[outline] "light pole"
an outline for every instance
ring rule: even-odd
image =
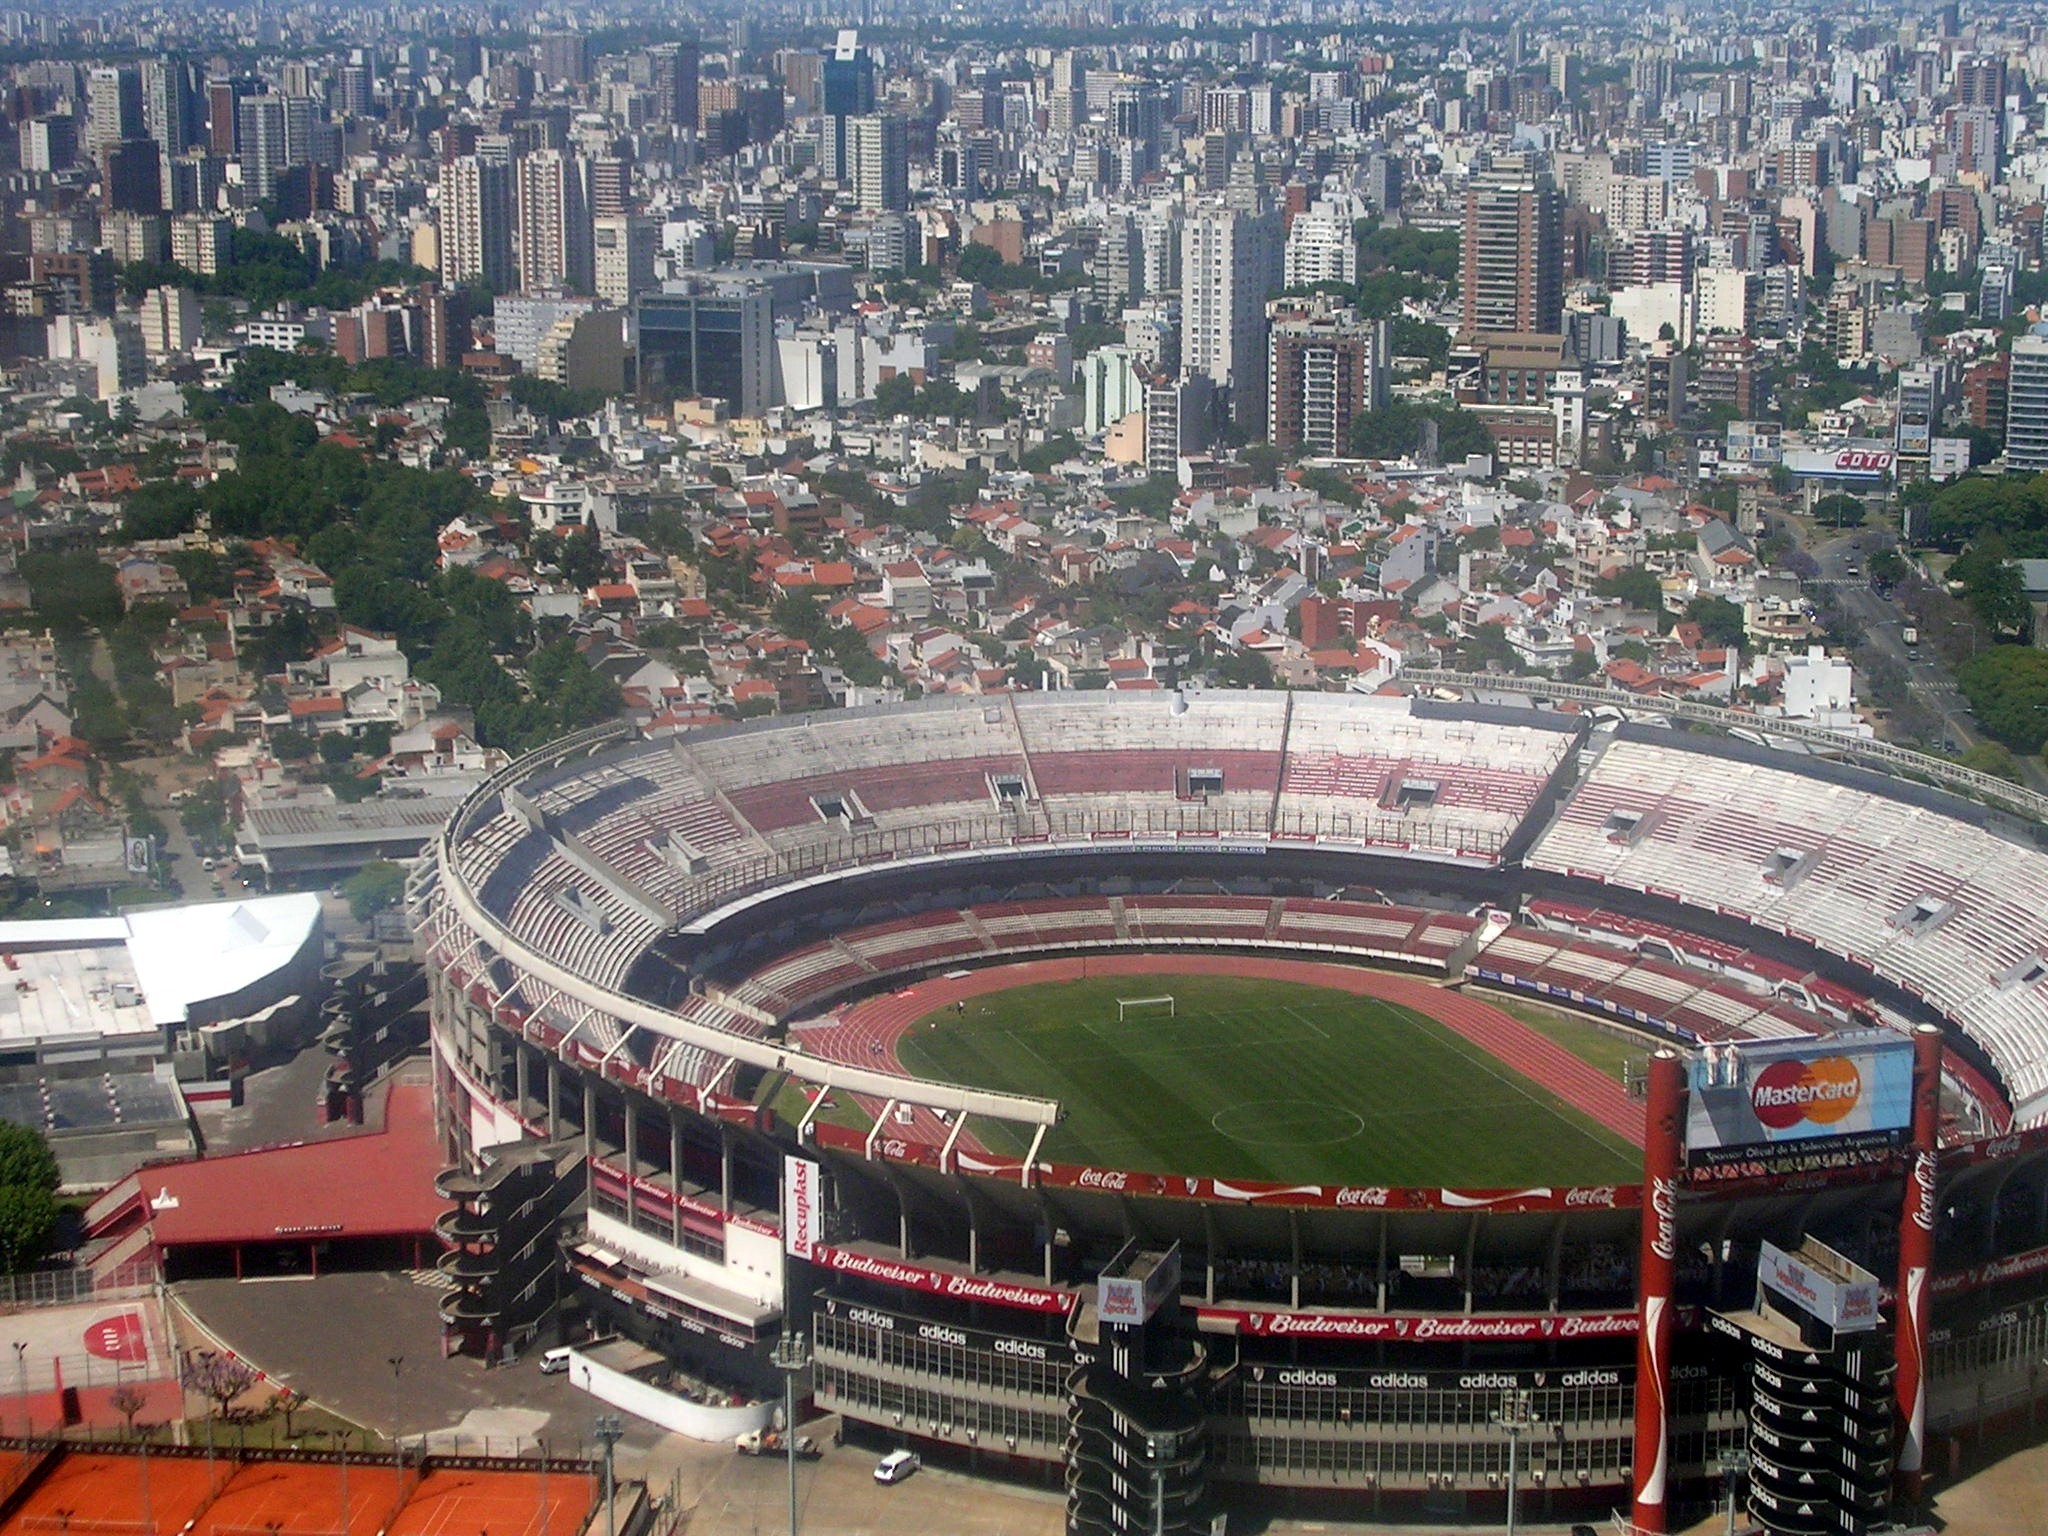
[[[404,1358],[403,1353],[386,1357],[386,1362],[392,1370],[394,1382],[393,1413],[391,1437],[394,1450],[402,1464],[402,1441],[400,1425],[402,1398],[400,1383]]]
[[[603,1470],[607,1536],[616,1536],[614,1451],[616,1443],[624,1435],[623,1419],[616,1415],[598,1415],[593,1423],[593,1435],[602,1444],[604,1459]]]
[[[1501,1408],[1490,1415],[1491,1422],[1507,1434],[1509,1446],[1507,1477],[1507,1503],[1506,1526],[1507,1536],[1516,1536],[1518,1516],[1519,1445],[1521,1436],[1531,1430],[1542,1427],[1544,1422],[1533,1415],[1529,1392],[1513,1391],[1503,1395]]]
[[[1738,1447],[1723,1453],[1717,1460],[1716,1468],[1726,1480],[1726,1536],[1734,1536],[1736,1528],[1737,1494],[1740,1482],[1750,1469],[1751,1459],[1748,1450]]]
[[[778,1340],[771,1355],[772,1362],[785,1376],[785,1447],[788,1466],[789,1536],[798,1536],[798,1484],[797,1469],[798,1451],[795,1412],[796,1384],[799,1374],[809,1369],[811,1361],[807,1335],[785,1330]]]

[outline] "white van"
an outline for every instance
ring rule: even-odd
[[[897,1449],[884,1456],[877,1465],[873,1475],[876,1482],[883,1484],[896,1484],[906,1479],[919,1469],[921,1463],[918,1454],[907,1449]]]
[[[539,1367],[541,1374],[556,1374],[566,1372],[570,1367],[572,1351],[570,1347],[564,1346],[550,1349],[542,1354]]]

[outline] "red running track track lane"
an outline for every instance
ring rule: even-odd
[[[1202,954],[1115,954],[1022,962],[933,979],[910,988],[865,999],[844,1010],[838,1029],[803,1032],[806,1046],[834,1059],[873,1065],[870,1045],[880,1044],[894,1067],[896,1039],[915,1021],[954,1002],[1023,986],[1112,975],[1227,975],[1326,987],[1407,1007],[1438,1022],[1633,1146],[1643,1146],[1644,1106],[1629,1099],[1620,1083],[1546,1036],[1490,1004],[1439,984],[1408,976],[1324,962]]]

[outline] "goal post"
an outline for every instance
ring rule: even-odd
[[[1163,1016],[1171,1018],[1178,1016],[1175,996],[1171,994],[1116,999],[1119,1023],[1127,1022],[1132,1016],[1145,1017]]]

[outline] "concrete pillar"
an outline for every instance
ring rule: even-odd
[[[672,1191],[680,1197],[682,1177],[681,1172],[683,1138],[679,1108],[671,1106],[669,1110],[670,1138],[670,1178]],[[672,1227],[672,1240],[675,1246],[681,1247],[683,1231],[680,1198],[671,1207]]]
[[[627,1177],[626,1187],[627,1221],[629,1226],[633,1225],[639,1201],[634,1182],[637,1172],[637,1111],[631,1093],[621,1092],[623,1122],[622,1127],[624,1166]]]

